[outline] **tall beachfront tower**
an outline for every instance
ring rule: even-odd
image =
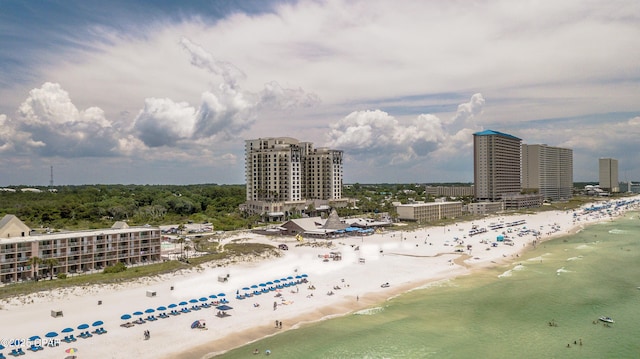
[[[474,133],[474,194],[476,199],[494,201],[500,200],[504,194],[519,194],[521,190],[521,158],[520,154],[521,146],[521,139],[515,136],[491,130]]]
[[[533,145],[522,144],[522,188],[526,190],[536,190],[545,199],[558,200],[567,199],[572,197],[573,180],[573,153],[571,149],[548,146],[545,144],[531,144]]]
[[[618,160],[611,158],[599,158],[599,184],[602,189],[606,189],[613,193],[619,192],[618,167]]]
[[[343,165],[343,151],[324,148],[315,148],[311,142],[301,142],[296,139],[287,137],[251,139],[245,141],[245,170],[247,210],[251,213],[258,213],[271,212],[272,217],[280,217],[281,213],[296,205],[308,200],[334,200],[342,198]]]

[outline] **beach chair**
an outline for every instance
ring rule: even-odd
[[[18,351],[16,349],[12,349],[10,353],[10,355],[14,356],[16,357],[20,355]]]
[[[77,341],[77,337],[76,339],[72,333],[69,337],[69,339],[72,343],[73,342]]]
[[[0,353],[0,359],[6,359],[6,358],[3,353]]]

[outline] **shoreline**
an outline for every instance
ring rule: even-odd
[[[24,338],[86,323],[101,320],[109,333],[41,351],[36,355],[41,359],[64,357],[64,349],[71,346],[78,348],[80,357],[119,358],[129,357],[144,358],[210,358],[279,333],[382,305],[388,300],[438,281],[476,273],[488,268],[512,264],[524,253],[534,249],[532,242],[543,243],[549,240],[576,233],[590,224],[617,219],[626,209],[613,214],[584,212],[577,219],[571,211],[554,211],[537,213],[495,216],[438,227],[427,227],[410,231],[394,230],[366,237],[349,237],[321,241],[332,246],[298,246],[295,240],[288,241],[290,249],[280,257],[258,260],[248,259],[222,266],[213,263],[191,271],[145,278],[131,283],[54,290],[5,300],[0,315],[7,325],[0,329],[0,338]],[[223,318],[216,317],[216,309],[206,309],[126,328],[120,327],[122,315],[201,297],[213,294],[225,293],[231,305],[230,315]],[[485,228],[490,222],[508,221],[524,219],[528,228],[541,231],[539,236],[509,234],[513,239],[513,246],[495,243],[498,230],[467,238],[466,234],[475,224]],[[234,298],[245,287],[302,273],[308,274],[308,282],[242,300]],[[277,243],[265,236],[242,233],[237,237],[270,244]],[[204,320],[208,330],[189,329],[193,320]],[[341,251],[342,261],[325,260],[329,251]],[[54,309],[64,310],[64,318],[52,318],[48,312]],[[152,332],[149,340],[142,339],[144,330]],[[109,349],[125,347],[128,351],[120,353]],[[148,297],[145,291],[155,291],[158,296]],[[274,321],[283,322],[282,328],[275,328]],[[219,277],[228,276],[228,281],[220,282]],[[390,283],[389,288],[382,288],[381,283]]]

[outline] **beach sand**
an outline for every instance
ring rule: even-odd
[[[6,355],[12,347],[7,345],[9,339],[23,339],[53,331],[60,333],[58,340],[68,334],[59,332],[64,328],[87,324],[91,327],[93,321],[102,321],[107,333],[86,339],[78,338],[81,330],[73,330],[77,341],[32,353],[25,348],[25,358],[65,358],[67,348],[77,348],[77,358],[205,358],[302,325],[376,306],[393,297],[436,281],[468,274],[485,268],[513,263],[522,252],[543,241],[580,230],[589,224],[610,220],[621,213],[608,214],[597,212],[574,217],[574,212],[551,211],[530,215],[492,216],[481,220],[403,232],[400,227],[370,236],[315,241],[321,243],[331,242],[331,246],[301,245],[293,238],[279,237],[275,240],[264,236],[245,233],[224,241],[250,237],[251,241],[274,244],[287,243],[290,248],[279,257],[257,260],[246,259],[223,265],[211,263],[199,269],[151,277],[120,284],[60,289],[23,296],[1,302],[0,319],[3,324],[0,330],[0,343],[8,348],[0,351]],[[122,315],[219,294],[223,292],[231,307],[226,317],[216,317],[216,308],[207,308],[126,328],[120,326],[125,320],[120,319]],[[240,300],[235,294],[249,292],[241,288],[305,274],[308,282]],[[490,223],[511,222],[522,219],[527,222],[508,235],[513,239],[513,246],[501,243],[492,248],[498,234],[507,229],[488,230]],[[538,239],[531,234],[516,236],[516,230],[524,227],[541,232]],[[486,233],[469,237],[468,233],[473,225],[488,228]],[[195,320],[204,320],[207,330],[190,328]],[[323,260],[331,252],[341,252],[342,260]],[[51,310],[61,310],[65,315],[55,318],[50,315]],[[150,340],[144,340],[144,330],[150,331]],[[227,281],[221,283],[217,278],[229,276]],[[146,291],[154,291],[156,295],[149,298]],[[276,328],[275,321],[282,322],[282,328]],[[456,237],[463,242],[462,247],[455,241]],[[389,283],[389,287],[381,288],[382,283]]]

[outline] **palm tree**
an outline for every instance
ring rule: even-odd
[[[183,254],[183,245],[185,241],[186,240],[182,237],[179,237],[177,240],[178,243],[180,243],[180,248],[181,250],[180,255],[180,259],[182,258]]]
[[[59,263],[59,261],[57,259],[53,258],[48,258],[43,261],[43,262],[48,268],[49,269],[50,279],[51,281],[53,278],[53,267],[57,266]]]
[[[38,272],[39,268],[38,267],[43,261],[40,257],[34,256],[32,256],[32,257],[28,259],[27,264],[33,267],[34,280],[37,281],[38,281]]]
[[[184,246],[185,254],[185,259],[188,259],[188,251],[192,249],[191,248],[188,244]]]

